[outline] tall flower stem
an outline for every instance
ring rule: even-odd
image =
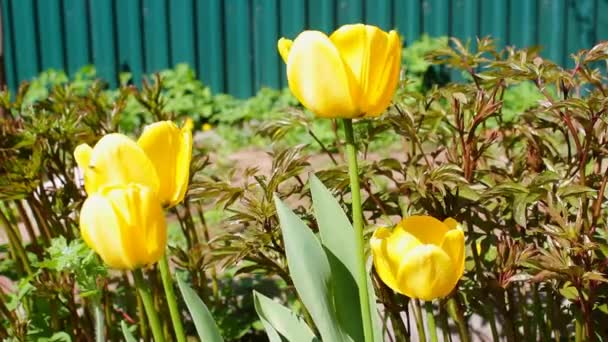
[[[177,342],[186,342],[186,339],[182,323],[180,316],[178,307],[175,295],[168,260],[166,252],[159,261],[159,265],[163,286],[165,293],[169,309],[173,327],[176,336]]]
[[[346,153],[349,169],[349,173],[352,202],[352,219],[356,237],[356,248],[358,255],[358,285],[363,327],[365,342],[373,342],[373,332],[372,327],[371,312],[368,294],[368,283],[366,267],[366,258],[364,246],[363,217],[362,212],[360,188],[357,158],[357,152],[354,137],[352,119],[343,119],[346,142]]]
[[[431,301],[426,301],[425,304],[426,317],[427,325],[429,333],[430,340],[433,342],[437,342],[438,338],[436,328],[436,324],[434,312],[433,307],[433,305]]]
[[[423,318],[422,313],[420,302],[418,299],[413,299],[412,302],[414,309],[414,313],[419,340],[421,342],[425,342],[427,341]]]
[[[164,337],[161,326],[153,300],[151,293],[147,284],[145,283],[141,269],[133,270],[133,276],[135,281],[135,285],[143,302],[146,313],[152,332],[153,337],[156,342],[164,342]]]
[[[468,342],[470,341],[468,328],[467,323],[464,318],[456,298],[452,296],[448,301],[447,306],[448,312],[457,325],[460,338],[460,341],[464,342]]]

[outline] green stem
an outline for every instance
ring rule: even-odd
[[[169,267],[168,259],[166,253],[165,253],[159,262],[159,266],[164,290],[169,308],[171,318],[177,341],[180,342],[185,342],[186,338],[181,320],[177,303],[174,291],[173,284]]]
[[[426,342],[426,336],[422,314],[421,306],[419,300],[417,299],[413,299],[414,314],[416,323],[417,330],[420,342]]]
[[[467,322],[465,321],[459,306],[459,305],[454,297],[451,297],[448,301],[448,312],[452,318],[457,324],[459,333],[460,341],[465,342],[470,342]]]
[[[164,342],[164,336],[162,332],[162,329],[153,300],[150,290],[145,282],[143,278],[143,274],[140,268],[133,270],[133,275],[136,287],[143,302],[146,313],[152,332],[153,337],[156,342]]]
[[[441,328],[443,336],[443,341],[446,342],[451,342],[450,329],[448,321],[446,309],[444,303],[442,303],[439,308],[440,310],[440,316]]]
[[[429,332],[430,338],[432,342],[437,342],[438,338],[436,330],[436,325],[432,301],[426,301],[425,304],[425,308],[427,321],[427,325]]]
[[[93,307],[95,323],[95,342],[105,342],[105,331],[104,314],[100,299],[97,298],[93,300]]]
[[[585,339],[583,337],[584,333],[583,332],[584,330],[582,322],[582,318],[578,317],[576,317],[575,324],[575,342],[581,342]]]
[[[28,260],[27,255],[20,238],[19,238],[17,230],[16,231],[11,223],[0,209],[0,217],[5,227],[5,229],[9,239],[9,243],[15,251],[16,255],[20,260],[23,265],[23,268],[28,275],[32,275],[33,273]]]
[[[346,152],[349,169],[349,173],[352,201],[352,217],[356,238],[356,248],[358,255],[358,285],[363,327],[365,342],[371,342],[374,340],[373,335],[370,306],[368,294],[368,285],[366,267],[366,260],[364,244],[363,219],[359,179],[356,150],[354,138],[352,120],[350,119],[343,119],[346,141]]]

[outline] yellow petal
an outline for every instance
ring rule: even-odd
[[[431,216],[415,215],[404,219],[397,225],[414,236],[423,244],[432,244],[440,247],[444,237],[448,230],[448,227],[442,222]]]
[[[74,156],[77,163],[80,169],[84,171],[88,168],[91,157],[92,152],[92,148],[87,144],[79,144],[74,151]]]
[[[287,63],[288,59],[289,52],[293,43],[293,41],[285,38],[281,38],[278,42],[277,45],[278,50],[284,62]]]
[[[331,42],[335,45],[348,69],[351,71],[357,83],[362,91],[362,95],[365,96],[364,85],[366,81],[367,73],[367,69],[369,58],[369,43],[367,35],[367,29],[366,25],[360,24],[354,24],[350,25],[343,25],[331,34],[330,38]]]
[[[465,248],[464,233],[461,228],[456,228],[447,232],[444,237],[441,247],[451,259],[455,272],[453,272],[454,278],[454,282],[455,284],[458,280],[463,275],[465,262]]]
[[[450,293],[454,286],[452,273],[455,272],[452,262],[446,253],[440,248],[434,245],[419,245],[410,251],[404,258],[397,274],[398,287],[400,292],[412,298],[416,298],[424,300],[432,300],[436,298],[444,297]]]
[[[374,264],[378,273],[386,285],[398,292],[398,286],[396,282],[397,272],[406,254],[412,249],[421,244],[414,236],[397,227],[392,232],[385,228],[379,228],[374,234],[370,242],[373,254]]]
[[[385,284],[392,289],[396,289],[397,285],[395,277],[397,268],[393,266],[387,253],[387,241],[390,236],[391,232],[388,228],[379,228],[374,233],[370,240],[370,244],[374,266],[378,275]]]
[[[80,229],[82,237],[86,244],[96,252],[109,267],[119,269],[128,269],[130,265],[124,253],[125,251],[122,247],[120,225],[111,204],[107,198],[98,193],[93,193],[85,201],[82,207],[80,215]]]
[[[289,86],[292,92],[300,102],[317,116],[331,118],[351,118],[361,114],[358,107],[359,90],[356,82],[345,66],[338,51],[326,35],[317,31],[304,31],[294,40],[289,53],[287,64],[287,75]]]
[[[376,70],[373,75],[382,75],[372,81],[373,85],[367,87],[371,94],[365,96],[370,100],[366,109],[367,116],[376,116],[384,112],[390,104],[396,90],[398,84],[401,65],[401,50],[402,48],[400,39],[396,31],[390,31],[388,35],[388,43],[386,55],[384,58],[384,66],[383,70]]]
[[[115,269],[134,269],[138,267],[151,264],[159,260],[164,252],[166,244],[166,225],[164,215],[156,193],[149,188],[139,184],[131,184],[119,186],[104,187],[87,199],[83,205],[80,217],[80,226],[82,237],[89,246],[99,254],[106,264]]]
[[[182,201],[187,188],[189,176],[189,169],[192,152],[192,123],[187,123],[181,131],[172,121],[162,121],[147,126],[138,141],[138,144],[143,150],[153,164],[160,181],[159,196],[162,203],[169,206],[173,206]]]
[[[105,194],[110,201],[120,224],[121,241],[125,256],[131,269],[142,266],[151,264],[159,260],[165,250],[166,242],[166,222],[160,202],[156,194],[150,188],[137,184],[131,184],[126,187],[109,189]]]
[[[454,219],[450,217],[447,217],[443,222],[448,228],[449,230],[456,229],[460,226],[460,223]]]
[[[85,179],[85,189],[89,195],[95,193],[101,186],[124,185],[131,183],[139,183],[150,187],[157,192],[159,188],[159,180],[153,165],[144,152],[136,143],[129,138],[121,134],[110,134],[103,137],[95,146],[90,154],[90,159],[87,167],[84,173]]]

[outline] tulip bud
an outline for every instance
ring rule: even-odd
[[[163,205],[171,207],[182,201],[185,195],[188,185],[189,173],[192,151],[192,123],[189,119],[182,129],[178,128],[172,121],[161,121],[150,125],[145,128],[137,143],[143,150],[153,164],[160,181],[159,197]]]
[[[84,171],[84,181],[87,194],[92,195],[102,186],[121,185],[132,183],[139,183],[147,186],[157,192],[159,188],[159,181],[154,166],[145,153],[133,140],[121,134],[108,134],[101,138],[93,148],[86,144],[82,144],[77,147],[74,152],[75,158],[79,166]]]
[[[464,240],[464,233],[455,220],[449,218],[442,222],[430,216],[411,216],[403,220],[391,231],[385,228],[376,229],[370,242],[375,268],[382,281],[393,290],[412,298],[428,300],[447,296],[454,288],[464,272],[465,251]]]
[[[290,89],[303,105],[319,117],[336,118],[351,118],[365,116],[376,116],[385,111],[391,101],[398,82],[401,62],[401,44],[398,34],[394,31],[386,32],[374,26],[359,24],[342,26],[329,37],[319,31],[304,31],[293,41],[283,38],[278,41],[277,46],[280,54],[287,65],[287,76]]]
[[[131,184],[117,186],[103,187],[88,197],[83,205],[80,216],[80,224],[81,234],[87,245],[97,252],[106,264],[112,268],[130,270],[157,262],[165,251],[167,236],[166,224],[162,208],[155,192],[148,187],[138,184]]]

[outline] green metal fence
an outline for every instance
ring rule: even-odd
[[[9,87],[14,89],[20,81],[29,79],[47,68],[65,69],[70,74],[87,64],[95,64],[99,75],[115,85],[119,71],[131,71],[139,82],[143,73],[151,73],[185,61],[195,68],[201,80],[218,92],[227,92],[240,97],[252,95],[262,86],[285,87],[284,69],[276,51],[276,40],[281,36],[293,37],[302,29],[316,29],[328,32],[343,24],[357,22],[374,24],[386,29],[396,28],[409,42],[425,32],[433,36],[450,35],[462,38],[489,35],[499,38],[502,43],[522,46],[542,44],[546,56],[566,65],[568,53],[592,46],[595,42],[608,39],[608,0],[98,0],[2,0],[5,61]]]

